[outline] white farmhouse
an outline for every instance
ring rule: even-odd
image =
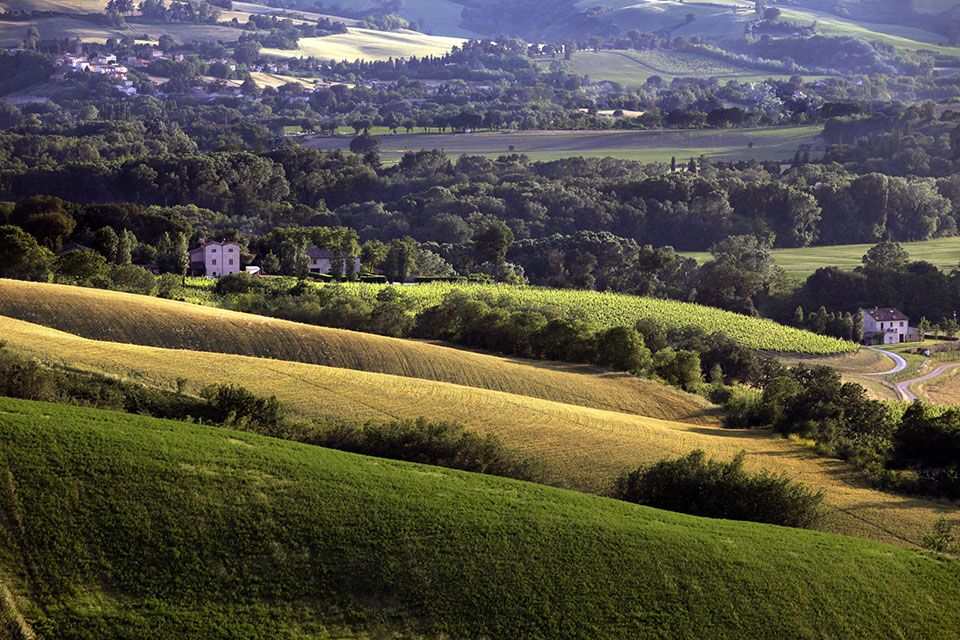
[[[190,260],[190,274],[194,276],[219,277],[240,272],[240,246],[232,242],[204,242],[189,252]]]
[[[331,270],[334,257],[334,252],[311,247],[307,249],[307,254],[309,261],[308,265],[311,273],[320,274],[329,274]],[[354,260],[353,271],[359,274],[360,270],[360,260],[358,255]],[[345,273],[347,269],[347,259],[342,257],[341,273]]]
[[[875,308],[863,310],[863,344],[896,344],[911,341],[911,334],[908,317],[895,308]]]

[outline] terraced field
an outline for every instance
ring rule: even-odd
[[[587,366],[500,357],[428,343],[321,327],[125,293],[0,279],[0,314],[94,339],[150,346],[234,354],[314,364],[444,382],[595,408],[705,425],[718,425],[717,408],[701,398],[648,380]]]
[[[851,538],[759,524],[697,518],[521,482],[354,455],[227,430],[104,411],[0,398],[0,514],[4,514],[0,560],[0,622],[11,637],[50,637],[87,637],[260,639],[264,638],[503,637],[592,639],[652,637],[949,637],[960,626],[958,561]]]
[[[0,333],[12,349],[53,365],[101,373],[165,388],[174,388],[177,378],[187,377],[187,391],[193,393],[206,384],[231,381],[242,384],[259,395],[275,395],[285,401],[294,415],[305,418],[322,415],[357,420],[419,417],[460,422],[478,431],[497,433],[508,445],[553,462],[572,488],[592,492],[602,492],[622,469],[701,448],[709,454],[727,459],[744,449],[748,469],[780,471],[827,492],[826,504],[836,509],[835,531],[904,546],[915,545],[941,512],[956,514],[957,509],[923,500],[892,495],[869,488],[854,467],[840,461],[820,457],[803,446],[764,433],[692,425],[429,380],[257,358],[95,341],[9,318],[0,318]]]

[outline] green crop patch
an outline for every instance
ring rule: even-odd
[[[639,318],[653,317],[668,330],[686,327],[698,327],[709,333],[723,331],[748,348],[793,353],[830,354],[856,351],[858,347],[852,343],[791,328],[769,320],[751,317],[700,305],[668,300],[594,291],[517,286],[444,283],[430,283],[405,288],[402,294],[413,299],[420,308],[438,304],[449,291],[460,290],[475,294],[485,292],[493,297],[504,296],[512,297],[523,303],[531,303],[560,310],[563,317],[584,317],[602,328],[627,325],[632,327]],[[349,283],[343,286],[372,298],[386,285],[363,283],[355,284]]]
[[[40,638],[291,638],[380,637],[386,634],[503,638],[776,637],[949,637],[960,627],[960,562],[852,538],[757,524],[695,518],[532,484],[353,455],[226,430],[81,408],[0,398],[0,566],[22,614]]]

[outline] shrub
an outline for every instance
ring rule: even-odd
[[[285,437],[290,427],[285,419],[285,411],[280,401],[274,396],[267,398],[260,397],[241,386],[232,384],[214,384],[206,387],[201,391],[201,395],[216,414],[219,421],[226,427],[247,430],[276,437]]]
[[[596,364],[607,368],[638,373],[650,366],[651,360],[650,350],[645,347],[642,337],[636,329],[622,326],[608,328],[598,333],[596,340],[596,351],[595,360]]]
[[[923,534],[922,539],[922,547],[934,551],[942,553],[956,553],[960,552],[960,541],[953,535],[951,525],[945,516],[940,516],[931,529]]]
[[[299,440],[324,447],[385,458],[421,463],[530,481],[547,483],[551,474],[542,461],[521,455],[507,448],[499,438],[492,434],[482,435],[466,430],[462,425],[449,422],[431,422],[422,417],[415,420],[405,420],[382,423],[371,422],[361,425],[350,423],[339,423],[321,428]]]
[[[792,481],[783,474],[775,475],[765,471],[759,474],[751,474],[743,469],[744,451],[729,462],[706,460],[703,450],[695,450],[686,456],[673,460],[666,459],[621,475],[615,482],[611,496],[618,499],[663,509],[708,517],[751,521],[805,528],[815,528],[825,521],[826,512],[821,505],[824,495],[822,491],[815,491],[800,483]]]
[[[217,294],[231,294],[248,293],[252,291],[260,291],[263,287],[261,281],[256,277],[244,272],[240,272],[221,277],[217,280],[214,289]]]
[[[156,283],[156,278],[151,272],[142,267],[134,265],[112,265],[109,271],[109,278],[112,283],[112,288],[118,290],[133,293],[148,295],[152,292]]]

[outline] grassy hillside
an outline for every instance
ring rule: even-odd
[[[349,28],[348,33],[312,38],[301,38],[297,50],[263,48],[262,55],[286,58],[310,56],[326,60],[385,60],[389,58],[432,55],[441,55],[450,51],[453,46],[461,43],[463,39],[443,36],[430,36],[411,31],[401,31],[389,32],[355,28]]]
[[[65,37],[74,38],[78,36],[85,41],[104,43],[108,38],[121,38],[127,36],[138,38],[144,34],[149,35],[149,41],[155,41],[163,34],[169,35],[179,42],[186,42],[194,40],[222,40],[226,42],[236,41],[241,31],[232,27],[203,24],[167,23],[166,24],[129,22],[127,29],[119,29],[105,28],[86,21],[64,16],[41,18],[30,21],[8,21],[0,20],[0,46],[13,46],[23,40],[29,27],[36,26],[42,38],[49,39]]]
[[[418,417],[459,422],[480,433],[495,432],[513,449],[550,460],[571,488],[592,492],[602,492],[622,469],[667,457],[684,455],[697,447],[726,460],[745,449],[747,469],[781,471],[827,493],[826,504],[836,510],[835,531],[905,546],[917,544],[942,511],[957,514],[957,510],[924,500],[901,497],[870,489],[855,468],[842,462],[820,457],[803,446],[762,432],[733,430],[680,423],[428,380],[249,357],[175,350],[94,341],[0,316],[0,331],[10,348],[53,365],[110,375],[168,389],[176,388],[177,378],[187,378],[187,393],[195,393],[206,384],[234,381],[263,396],[275,395],[284,400],[295,417],[331,416],[349,420],[382,420]]]
[[[438,134],[401,134],[382,137],[380,152],[385,163],[398,162],[405,152],[439,148],[452,156],[460,154],[479,155],[494,158],[504,154],[523,153],[533,160],[553,160],[569,157],[607,157],[651,163],[656,162],[669,163],[673,156],[679,161],[702,155],[712,159],[732,161],[749,159],[789,161],[800,144],[811,145],[815,157],[825,147],[819,137],[822,127],[814,125],[719,131],[720,130],[586,131],[514,131]],[[352,136],[324,137],[317,136],[306,139],[305,146],[321,149],[348,149]]]
[[[596,408],[701,424],[718,424],[716,409],[703,399],[651,381],[581,365],[563,364],[493,356],[439,345],[309,325],[154,298],[116,292],[0,279],[0,314],[59,329],[88,338],[161,347],[236,354],[330,366],[446,382]]]
[[[948,637],[958,626],[959,562],[851,538],[757,524],[699,519],[540,486],[422,466],[368,458],[223,430],[93,410],[0,399],[0,514],[0,566],[24,617],[46,638],[276,638],[383,637],[397,630],[443,637],[603,638],[670,637]]]
[[[612,81],[628,87],[639,87],[651,76],[658,76],[668,81],[678,77],[717,78],[722,80],[761,81],[768,78],[787,79],[791,75],[747,68],[706,56],[687,52],[663,51],[602,50],[598,52],[588,51],[579,51],[568,61],[564,61],[565,69],[572,74],[588,76],[591,81]],[[536,60],[541,67],[548,68],[554,61],[554,57]],[[804,80],[811,81],[821,79],[827,76],[805,76]]]
[[[873,245],[869,244],[819,246],[794,249],[775,249],[771,253],[775,260],[790,276],[805,279],[818,268],[836,266],[844,270],[851,270],[862,265],[862,258]],[[948,271],[957,267],[960,254],[960,237],[949,237],[925,241],[900,243],[912,259],[928,261],[941,269]],[[711,259],[709,252],[685,252],[681,255],[695,258],[701,263]]]

